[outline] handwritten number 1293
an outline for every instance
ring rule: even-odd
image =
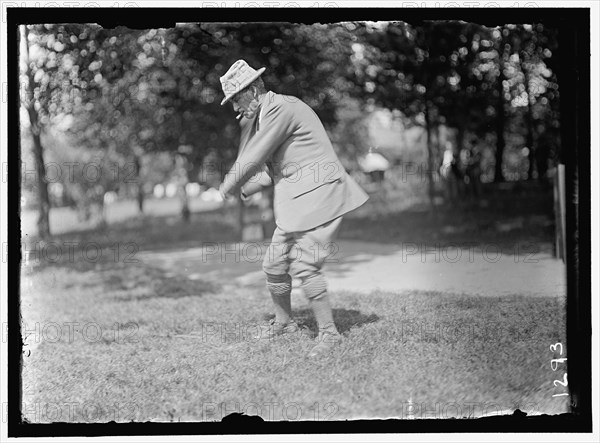
[[[567,360],[566,356],[565,358],[551,359],[551,367],[552,371],[557,371],[559,363],[565,363]],[[568,386],[567,372],[563,377],[563,381],[559,380],[554,380],[553,384],[556,388],[559,384],[564,387]],[[557,347],[560,347],[559,355],[562,355],[563,347],[560,342],[550,346],[550,350],[553,352],[557,352]],[[567,396],[568,392],[565,393],[555,394],[551,397]]]

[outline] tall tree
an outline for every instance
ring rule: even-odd
[[[74,54],[89,62],[90,58],[86,45],[95,38],[94,34],[97,28],[90,28],[90,32],[84,32],[84,25],[22,25],[20,29],[21,71],[21,84],[26,86],[21,89],[21,104],[26,110],[29,117],[29,129],[31,133],[36,167],[38,201],[39,205],[38,236],[47,237],[51,234],[49,223],[50,200],[46,175],[44,136],[46,127],[52,124],[53,120],[65,112],[71,112],[74,94],[88,79],[73,69]]]
[[[461,89],[461,75],[459,71],[460,66],[470,63],[475,57],[467,47],[467,43],[475,37],[476,26],[468,27],[461,23],[424,22],[414,26],[400,22],[371,26],[366,25],[363,34],[365,43],[373,48],[361,50],[366,54],[358,64],[363,73],[365,90],[382,106],[399,110],[414,121],[422,125],[427,133],[427,159],[428,192],[432,208],[434,208],[435,175],[438,168],[439,148],[433,144],[432,129],[441,123],[448,123],[459,128],[459,133],[463,134],[469,120],[458,116],[468,116],[470,108],[476,114],[481,107],[482,100],[475,100],[478,96]],[[464,81],[468,84],[466,75],[463,71]],[[478,103],[479,108],[469,105]]]
[[[48,189],[48,185],[46,179],[46,167],[44,157],[44,151],[41,139],[41,126],[40,117],[38,111],[39,102],[35,98],[35,75],[33,65],[30,57],[29,40],[29,33],[26,25],[21,25],[20,29],[21,41],[21,47],[24,52],[22,57],[27,84],[25,97],[22,97],[22,102],[28,114],[30,123],[30,130],[33,141],[33,146],[35,162],[38,194],[39,213],[37,222],[38,234],[41,238],[48,238],[50,235],[49,214],[50,210],[50,202]]]
[[[544,119],[544,115],[536,104],[541,101],[548,105],[548,99],[544,97],[548,88],[552,88],[554,75],[548,67],[546,62],[551,58],[553,42],[544,31],[543,25],[535,23],[511,27],[513,52],[518,60],[518,67],[522,78],[525,109],[524,113],[526,137],[525,146],[529,149],[528,156],[528,179],[533,180],[535,171],[540,180],[544,180],[547,167],[545,163],[549,155],[549,149],[544,143],[549,142],[547,137],[539,137],[543,134],[538,133],[537,127],[541,132],[545,131],[545,124],[539,125]],[[547,110],[551,109],[551,106],[542,106]]]
[[[505,147],[505,138],[504,134],[505,130],[506,113],[505,108],[505,77],[504,73],[506,53],[506,37],[507,31],[502,28],[493,31],[496,38],[497,64],[497,76],[495,81],[496,125],[496,140],[495,167],[494,182],[503,182],[504,178],[502,165]]]

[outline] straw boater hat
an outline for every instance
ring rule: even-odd
[[[267,69],[263,67],[256,71],[246,63],[246,61],[240,59],[234,63],[224,75],[220,79],[225,97],[220,104],[223,105],[235,95],[246,87],[259,77]]]

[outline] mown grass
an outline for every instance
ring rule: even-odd
[[[171,421],[218,420],[236,410],[276,420],[289,419],[341,419],[364,417],[406,417],[409,399],[428,411],[429,416],[460,414],[454,405],[459,403],[462,416],[468,416],[470,404],[478,415],[486,408],[535,410],[549,413],[565,411],[565,397],[551,398],[558,390],[552,384],[558,376],[550,369],[551,343],[565,342],[562,300],[555,298],[527,298],[519,296],[492,298],[436,293],[337,292],[332,294],[335,318],[345,340],[328,358],[312,362],[306,356],[314,342],[315,327],[304,298],[294,300],[295,315],[308,330],[308,335],[297,334],[272,341],[256,339],[260,326],[271,316],[270,301],[262,290],[241,288],[225,290],[208,282],[172,282],[158,271],[136,266],[129,269],[75,274],[65,270],[53,274],[57,282],[68,279],[71,285],[48,285],[43,273],[30,278],[31,288],[23,293],[23,303],[28,306],[24,320],[30,332],[39,321],[41,342],[35,347],[35,333],[28,339],[34,347],[24,362],[24,404],[74,405],[72,421],[143,420]],[[27,418],[34,421],[50,418],[41,413],[36,415],[30,406],[24,408]],[[63,327],[59,341],[53,329],[44,327],[52,322]],[[65,324],[78,322],[69,336]],[[278,407],[269,412],[269,404],[287,405]],[[114,405],[121,405],[116,418]]]
[[[242,286],[210,279],[190,280],[180,273],[152,267],[132,256],[115,260],[115,243],[120,254],[132,254],[122,246],[134,242],[140,250],[157,250],[231,240],[235,235],[235,214],[221,210],[194,215],[188,225],[175,217],[136,219],[100,230],[65,234],[51,240],[58,243],[75,242],[73,261],[64,253],[58,260],[38,260],[22,270],[21,301],[26,340],[23,373],[23,417],[32,422],[57,421],[93,422],[116,421],[175,421],[220,420],[234,410],[259,415],[268,420],[315,420],[387,417],[406,417],[410,410],[416,418],[481,415],[501,408],[554,413],[567,411],[567,397],[551,397],[562,389],[553,385],[565,371],[551,371],[550,359],[560,357],[549,349],[552,344],[565,341],[564,299],[560,296],[535,298],[516,294],[499,298],[450,293],[410,292],[332,292],[335,320],[345,340],[329,357],[312,362],[305,356],[314,344],[315,325],[305,299],[297,296],[293,302],[295,314],[308,333],[270,341],[255,339],[259,326],[272,317],[271,302],[263,287]],[[524,194],[508,205],[508,196],[500,195],[489,206],[440,212],[437,221],[418,211],[389,214],[376,218],[359,214],[346,220],[342,237],[376,241],[428,241],[434,238],[456,242],[458,231],[471,242],[502,238],[508,241],[552,241],[550,229],[533,229],[536,220],[548,219],[547,195]],[[95,242],[102,253],[96,261],[80,259],[88,243]],[[476,227],[490,219],[489,233]],[[515,230],[495,229],[504,223]],[[523,222],[510,225],[516,216]]]

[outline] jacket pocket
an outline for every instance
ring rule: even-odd
[[[342,177],[334,177],[325,181],[317,182],[314,177],[308,176],[307,178],[299,181],[297,183],[291,184],[291,197],[294,199],[311,192],[321,187],[326,185],[331,184],[342,181]]]

